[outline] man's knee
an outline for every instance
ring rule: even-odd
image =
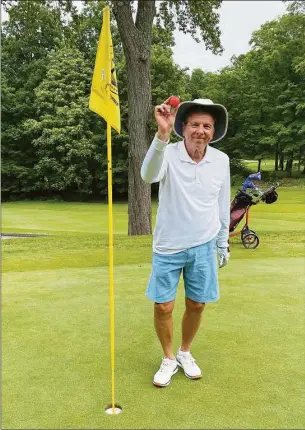
[[[171,314],[174,308],[174,301],[169,301],[171,302],[159,303],[155,303],[154,306],[155,313],[160,316],[167,316]]]
[[[205,303],[196,302],[188,298],[186,298],[185,303],[186,303],[186,307],[187,311],[191,312],[202,313],[204,309],[205,305]]]

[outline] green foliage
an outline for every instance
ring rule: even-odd
[[[169,95],[175,95],[179,96],[181,100],[187,100],[188,96],[185,92],[185,87],[187,76],[184,70],[174,63],[171,49],[163,47],[162,45],[157,44],[152,46],[151,67],[152,95],[152,102],[153,106],[161,103],[169,97]],[[154,120],[152,112],[150,126],[151,132],[150,137],[152,138],[156,131],[155,119]],[[174,136],[172,136],[173,140]]]
[[[220,53],[223,51],[220,40],[219,17],[218,10],[221,4],[221,0],[190,0],[186,1],[180,0],[173,0],[169,1],[164,1],[160,2],[159,13],[159,18],[164,22],[164,26],[172,31],[175,29],[175,21],[177,22],[179,30],[186,34],[188,33],[198,42],[203,39],[207,49],[209,49],[215,54]]]
[[[2,72],[1,77],[2,105],[2,191],[5,199],[48,193],[97,198],[107,195],[107,154],[105,121],[88,110],[91,79],[101,25],[102,9],[107,1],[86,0],[83,4],[83,9],[79,10],[72,1],[41,0],[40,2],[4,1],[3,5],[10,19],[2,25]],[[233,63],[214,74],[197,68],[190,73],[174,63],[172,49],[174,45],[173,31],[176,25],[182,31],[204,39],[206,46],[214,52],[221,52],[218,24],[219,1],[187,1],[160,2],[155,25],[152,30],[152,42],[150,76],[152,87],[151,97],[153,106],[160,103],[172,94],[179,95],[182,101],[198,98],[209,98],[226,106],[229,113],[229,126],[226,138],[217,144],[217,148],[225,151],[231,158],[232,177],[248,174],[239,160],[244,159],[261,160],[274,158],[279,170],[278,176],[301,175],[305,170],[305,39],[305,16],[300,1],[291,2],[286,15],[265,24],[252,35],[250,52],[231,59]],[[112,133],[113,177],[114,196],[127,196],[128,183],[129,117],[126,64],[117,27],[113,20],[112,27],[121,111],[122,134]],[[151,112],[148,137],[152,138],[155,132],[155,123]]]
[[[287,3],[287,9],[290,13],[295,14],[305,14],[305,4],[303,0],[283,0],[284,3]]]
[[[35,89],[42,81],[46,72],[48,61],[48,53],[53,52],[59,45],[62,38],[61,23],[61,18],[58,5],[45,1],[38,2],[6,2],[5,5],[10,19],[2,24],[2,89],[3,93],[2,104],[2,158],[3,162],[2,169],[2,191],[6,194],[31,192],[37,179],[33,166],[37,159],[37,155],[32,142],[33,137],[24,123],[28,118],[37,119],[37,113],[35,107]]]
[[[289,14],[265,24],[257,31],[253,33],[251,41],[252,48],[248,53],[232,59],[232,65],[223,69],[218,74],[211,74],[194,71],[210,90],[210,98],[224,104],[228,108],[230,120],[227,137],[218,145],[233,158],[251,158],[260,159],[283,156],[291,161],[287,168],[291,169],[293,158],[304,160],[304,124],[305,120],[304,103],[305,82],[304,78],[305,32],[305,16]],[[205,93],[199,90],[199,96]]]
[[[76,49],[62,48],[51,55],[45,80],[36,88],[36,104],[39,117],[38,121],[32,120],[25,121],[24,126],[33,136],[38,135],[33,141],[33,145],[37,149],[38,161],[33,168],[37,175],[38,179],[35,185],[36,189],[56,191],[75,189],[81,192],[90,192],[92,179],[91,170],[98,170],[101,160],[100,154],[92,141],[92,133],[90,129],[90,120],[87,107],[88,105],[89,71],[80,53]]]

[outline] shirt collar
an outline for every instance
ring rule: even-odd
[[[184,142],[185,141],[180,141],[179,144],[178,149],[179,147],[179,156],[180,160],[195,164],[199,164],[205,162],[212,162],[213,160],[212,153],[211,149],[209,145],[207,145],[206,152],[206,153],[203,159],[198,163],[197,163],[191,159],[191,158],[187,152]]]

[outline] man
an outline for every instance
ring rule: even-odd
[[[201,378],[202,374],[190,351],[192,342],[199,328],[205,303],[217,301],[219,297],[218,284],[217,249],[219,267],[226,265],[230,257],[228,245],[230,213],[230,172],[228,155],[210,146],[224,137],[227,131],[228,115],[224,106],[214,103],[208,99],[199,99],[181,103],[177,109],[170,108],[168,99],[162,104],[155,107],[155,118],[158,130],[143,162],[141,173],[143,180],[148,183],[159,182],[159,203],[153,238],[153,254],[152,271],[147,288],[146,294],[154,303],[154,323],[156,332],[162,346],[164,355],[160,368],[154,376],[153,383],[157,386],[167,386],[180,365],[188,378],[195,379]],[[186,307],[182,322],[182,342],[176,357],[173,353],[173,324],[172,315],[180,273],[183,272]],[[172,128],[184,140],[168,145]]]

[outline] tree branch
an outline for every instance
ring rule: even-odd
[[[146,33],[147,33],[147,28],[151,30],[154,17],[156,13],[155,2],[155,0],[138,0],[138,6],[135,25],[141,32]]]
[[[136,28],[133,20],[132,13],[131,4],[129,0],[113,0],[112,4],[115,17],[117,22],[118,28],[122,42],[128,50],[136,50],[137,46],[138,32]]]
[[[150,58],[150,54],[152,33],[152,26],[154,17],[156,12],[155,7],[155,0],[139,0],[135,25],[132,16],[131,2],[128,0],[121,0],[119,1],[113,1],[113,8],[124,50],[125,55],[127,55],[131,52],[136,52],[138,57],[142,61],[146,62]]]

